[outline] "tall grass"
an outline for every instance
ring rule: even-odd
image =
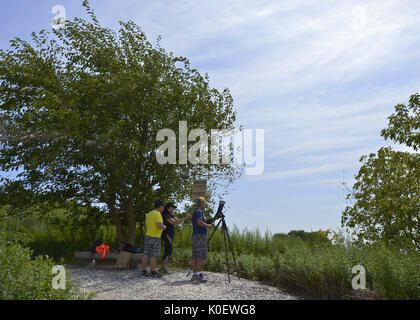
[[[267,231],[263,236],[259,230],[252,231],[246,230],[240,232],[236,227],[231,230],[231,241],[236,260],[238,276],[249,279],[255,280],[294,292],[303,296],[320,299],[340,299],[361,297],[392,299],[420,299],[420,253],[413,248],[402,249],[383,244],[359,247],[352,244],[312,243],[291,237],[274,237]],[[209,243],[209,256],[204,268],[209,271],[227,272],[223,235],[218,230]],[[191,254],[191,229],[184,228],[176,234],[174,253],[172,259],[173,264],[180,267],[189,267]],[[351,269],[358,264],[366,268],[366,291],[354,291],[351,284],[354,276]],[[229,253],[231,272],[233,268],[233,256]]]
[[[229,232],[229,238],[226,243],[229,247],[229,240],[233,251],[236,255],[247,254],[251,254],[255,256],[266,256],[278,251],[280,252],[284,252],[288,242],[295,240],[289,237],[282,240],[272,236],[268,231],[263,234],[257,229],[252,231],[246,230],[241,231],[235,225]],[[191,249],[191,240],[192,230],[190,226],[185,226],[175,234],[176,248]],[[225,247],[223,234],[219,228],[210,239],[209,250],[214,252],[223,251]],[[214,229],[210,229],[208,233],[208,239],[212,234]]]

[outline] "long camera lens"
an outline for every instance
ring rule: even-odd
[[[221,200],[219,203],[219,204],[216,215],[215,216],[216,219],[221,218],[223,215],[222,211],[225,204],[225,201]]]

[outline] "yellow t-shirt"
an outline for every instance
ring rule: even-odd
[[[146,235],[153,237],[157,237],[160,238],[163,230],[158,228],[156,224],[158,222],[163,223],[163,219],[161,214],[160,212],[156,210],[152,210],[152,211],[148,213],[145,220],[146,226]]]

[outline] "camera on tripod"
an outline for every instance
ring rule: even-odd
[[[219,201],[219,205],[216,213],[214,217],[207,220],[206,223],[210,224],[214,221],[218,219],[224,218],[224,215],[222,211],[225,204],[225,201],[221,200]]]
[[[224,217],[224,215],[222,211],[225,204],[225,201],[221,200],[219,201],[219,205],[215,216],[214,217],[215,220],[219,219]]]

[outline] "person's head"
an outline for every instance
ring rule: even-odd
[[[205,206],[206,201],[204,197],[200,197],[196,199],[196,205],[198,209],[203,209]]]
[[[177,208],[173,202],[168,202],[166,205],[166,210],[167,208],[168,212],[172,214],[175,209]]]
[[[156,200],[155,203],[154,207],[156,208],[154,209],[162,213],[164,209],[164,205],[163,201],[159,200]]]

